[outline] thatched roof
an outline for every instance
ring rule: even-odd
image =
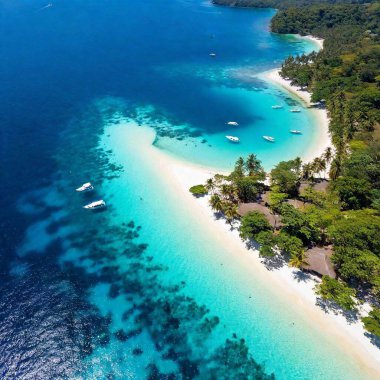
[[[243,216],[250,212],[255,211],[259,212],[265,215],[266,218],[272,227],[277,228],[281,227],[282,225],[279,215],[273,215],[270,209],[266,206],[262,204],[254,202],[255,203],[240,203],[238,206],[238,211],[239,215]]]
[[[269,204],[269,199],[270,191],[265,191],[265,192],[261,194],[260,199],[260,201],[259,202],[264,205]]]
[[[301,194],[302,196],[302,192],[307,188],[311,187],[315,190],[317,191],[326,192],[330,181],[322,179],[324,180],[319,180],[318,182],[312,183],[306,182],[302,182],[299,187],[299,191]]]
[[[316,273],[320,275],[327,275],[335,279],[336,274],[332,263],[330,259],[333,252],[331,245],[326,247],[315,247],[306,251],[306,261],[309,263],[303,268]]]
[[[303,207],[304,207],[304,202],[296,199],[289,199],[285,200],[285,202],[293,206],[294,208],[299,209]]]
[[[313,185],[314,190],[319,191],[326,192],[327,190],[328,184],[329,186],[329,181],[325,180],[323,180],[318,182]]]

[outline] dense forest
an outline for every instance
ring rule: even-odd
[[[321,284],[317,288],[317,294],[326,300],[332,301],[344,309],[355,310],[364,300],[372,304],[374,310],[361,320],[370,333],[380,336],[380,102],[380,2],[292,0],[214,0],[214,4],[247,7],[272,7],[280,9],[271,21],[272,32],[290,34],[313,35],[324,39],[324,49],[317,53],[287,58],[283,64],[280,74],[294,84],[310,91],[314,102],[319,106],[326,107],[330,118],[329,128],[334,148],[312,162],[303,164],[299,159],[279,163],[270,173],[270,185],[267,205],[272,213],[281,215],[283,226],[279,229],[273,228],[260,213],[254,212],[242,217],[240,228],[242,238],[255,240],[261,244],[260,255],[270,257],[281,251],[291,255],[289,264],[303,268],[306,263],[305,251],[313,247],[332,247],[333,253],[331,258],[337,278],[323,276]],[[214,179],[214,183],[221,183],[219,192],[211,195],[211,206],[225,214],[227,219],[240,218],[236,207],[241,202],[251,201],[262,195],[262,168],[255,158],[249,157],[248,163],[241,159],[229,177]],[[328,171],[329,183],[324,192],[314,189],[312,184]],[[288,200],[303,201],[303,206],[296,208]],[[311,186],[303,190],[301,184],[306,182]],[[210,191],[210,182],[204,191]],[[256,170],[248,170],[253,165]]]

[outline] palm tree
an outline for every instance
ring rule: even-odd
[[[312,165],[309,163],[305,163],[302,167],[302,175],[303,179],[308,180],[313,178],[313,174],[314,174]]]
[[[339,158],[335,157],[332,162],[330,166],[330,170],[329,175],[332,180],[336,180],[339,176],[341,173],[341,162]]]
[[[291,254],[291,258],[289,262],[289,266],[301,269],[302,271],[304,267],[308,265],[308,263],[306,259],[305,251],[303,249],[296,252],[294,252]]]
[[[210,193],[213,194],[216,187],[216,184],[213,178],[209,178],[208,180],[207,178],[206,184],[205,186],[208,192],[212,192]]]
[[[259,174],[263,172],[263,168],[260,161],[255,154],[250,154],[247,159],[245,163],[245,166],[249,176],[253,176]]]
[[[330,164],[333,157],[332,147],[331,149],[331,147],[327,147],[323,155],[323,159],[325,160],[327,165],[329,165]]]
[[[212,195],[209,201],[211,208],[217,212],[222,212],[223,210],[223,204],[222,200],[219,195],[215,194],[213,195]]]
[[[318,174],[320,174],[320,172],[326,169],[326,164],[324,160],[324,159],[318,157],[314,159],[311,164],[314,172]]]
[[[235,197],[236,193],[236,189],[234,185],[225,183],[227,184],[222,184],[221,189],[220,187],[220,192],[224,199],[233,200]]]
[[[228,223],[231,225],[234,218],[240,217],[237,211],[237,207],[234,203],[230,202],[226,201],[228,202],[224,202],[223,207],[223,211]]]
[[[234,180],[244,177],[245,173],[245,163],[243,158],[242,157],[238,157],[240,158],[236,161],[234,169],[230,176],[231,179]]]

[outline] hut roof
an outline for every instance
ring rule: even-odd
[[[315,190],[317,191],[326,192],[330,181],[323,179],[317,182],[313,183],[306,182],[302,182],[299,187],[299,192],[302,194],[303,191],[307,188],[311,187]]]
[[[264,191],[266,192],[262,193],[260,198],[260,203],[262,203],[264,205],[269,203],[269,199],[270,191]]]
[[[286,202],[287,203],[293,206],[294,208],[299,209],[303,207],[304,207],[304,202],[296,199],[287,199]]]
[[[326,192],[327,190],[328,184],[329,186],[329,181],[325,180],[321,180],[313,185],[314,190],[319,191]]]
[[[335,270],[330,258],[333,253],[331,245],[326,247],[315,247],[306,251],[306,261],[309,263],[303,268],[317,273],[320,275],[327,275],[335,279],[336,275]]]
[[[277,228],[281,227],[282,225],[279,215],[273,215],[270,209],[262,204],[253,202],[255,203],[240,203],[238,206],[238,211],[239,215],[243,216],[249,213],[249,212],[256,211],[261,213],[265,215],[266,218],[271,225],[272,227]]]

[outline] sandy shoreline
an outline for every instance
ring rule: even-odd
[[[327,110],[319,108],[313,108],[311,101],[311,94],[296,87],[291,85],[289,80],[282,78],[279,73],[279,69],[275,69],[258,74],[259,78],[293,94],[303,101],[303,102],[309,109],[318,124],[317,137],[316,136],[315,141],[302,156],[303,161],[308,162],[312,161],[315,158],[321,156],[327,147],[332,147],[329,131],[329,120]]]
[[[178,192],[178,197],[181,201],[186,203],[189,210],[196,215],[197,220],[210,236],[215,236],[231,253],[231,260],[242,260],[243,265],[249,265],[256,276],[260,275],[266,282],[271,284],[275,292],[279,292],[282,298],[286,297],[292,305],[311,320],[313,324],[330,337],[332,342],[341,346],[342,350],[359,363],[363,371],[368,374],[368,379],[380,378],[380,350],[364,335],[365,331],[360,321],[349,324],[343,315],[327,314],[316,304],[317,298],[313,289],[318,280],[315,276],[311,276],[306,282],[299,282],[294,275],[298,270],[285,266],[273,271],[267,270],[257,251],[247,249],[244,243],[240,238],[237,230],[231,231],[229,225],[222,219],[216,219],[212,210],[208,204],[209,197],[196,198],[191,195],[188,190],[192,185],[203,183],[215,173],[207,168],[187,163],[167,155],[157,148],[152,147],[156,162],[160,165],[161,172]]]
[[[291,81],[285,79],[280,76],[280,68],[270,70],[259,74],[258,77],[263,80],[268,82],[298,97],[309,109],[316,121],[318,125],[317,137],[315,139],[315,143],[311,145],[307,151],[302,156],[303,161],[308,162],[312,161],[315,158],[321,156],[327,147],[332,147],[332,145],[329,133],[329,121],[328,114],[326,109],[314,108],[311,102],[311,94],[308,92],[291,85]],[[307,36],[296,35],[297,37],[311,41],[317,46],[319,50],[323,48],[324,40],[309,35]]]
[[[268,270],[256,250],[248,249],[240,238],[236,229],[232,231],[224,219],[216,219],[214,214],[208,203],[209,197],[196,198],[188,191],[191,186],[202,183],[215,174],[212,169],[189,163],[172,156],[154,146],[155,133],[150,127],[131,124],[123,128],[131,128],[130,132],[134,142],[139,147],[139,151],[143,156],[148,158],[163,180],[175,194],[178,201],[185,210],[197,223],[201,228],[205,236],[215,241],[215,244],[222,246],[230,255],[231,260],[238,263],[246,275],[253,276],[266,286],[274,296],[279,298],[307,320],[308,326],[322,334],[334,346],[339,346],[339,351],[348,356],[353,362],[357,363],[365,379],[380,379],[380,350],[364,335],[365,331],[360,321],[349,324],[343,315],[327,314],[316,304],[317,298],[313,289],[318,280],[311,275],[306,281],[298,281],[295,275],[298,270],[285,266],[275,270]]]

